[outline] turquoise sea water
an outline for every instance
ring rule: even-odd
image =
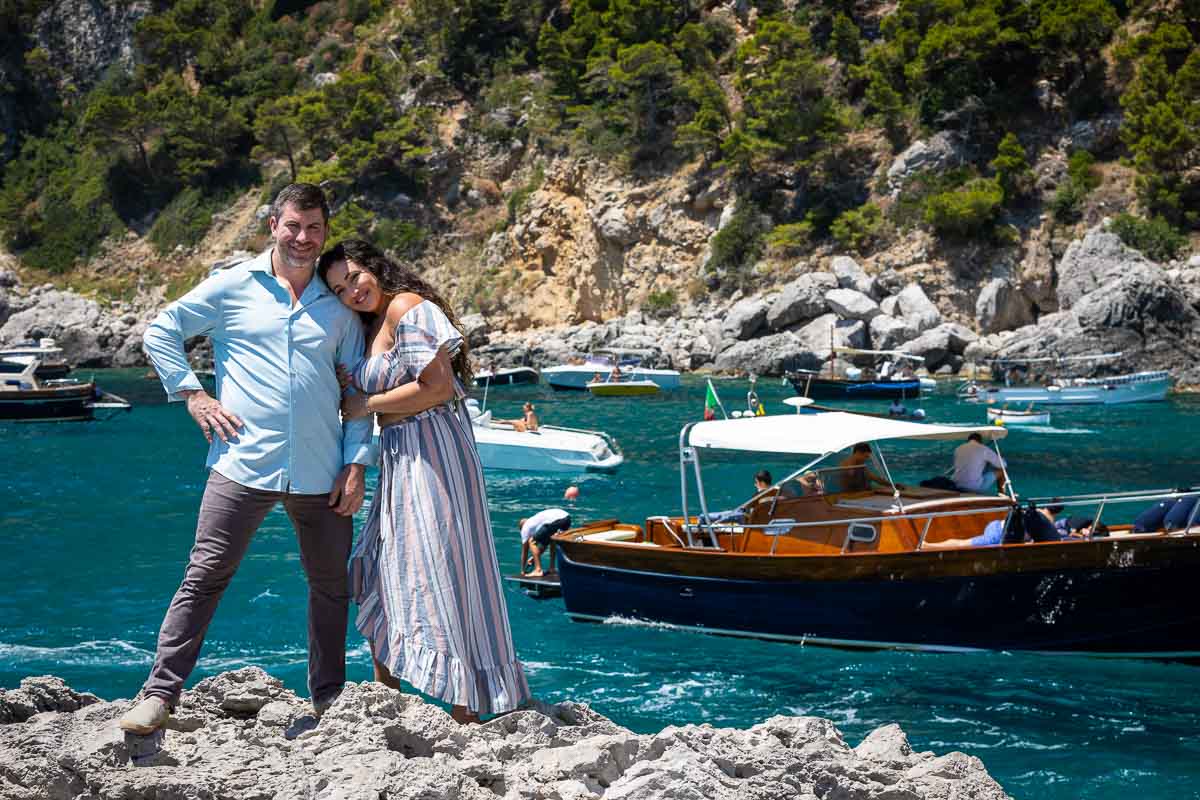
[[[641,733],[684,722],[746,727],[775,714],[811,714],[833,718],[852,745],[879,724],[899,722],[917,750],[963,750],[978,757],[1013,796],[1027,798],[1200,798],[1200,666],[997,653],[948,655],[855,652],[698,635],[644,625],[571,623],[557,600],[537,601],[506,588],[515,641],[535,693],[546,700],[580,700]],[[24,676],[52,673],[105,698],[132,697],[150,666],[157,629],[186,562],[203,482],[204,441],[180,405],[167,407],[159,386],[136,371],[101,371],[101,384],[135,402],[134,411],[104,424],[0,425],[0,560],[5,578],[0,598],[0,687],[14,687]],[[533,399],[544,422],[603,429],[616,436],[628,460],[613,477],[488,473],[487,484],[501,570],[515,573],[519,552],[518,518],[559,503],[565,485],[578,482],[583,496],[571,509],[575,520],[616,516],[632,521],[679,510],[678,429],[703,411],[704,383],[689,380],[683,390],[648,399],[603,399],[535,387],[495,390],[488,398],[498,417],[516,417],[522,400]],[[1014,430],[1002,446],[1022,495],[1200,484],[1200,398],[1178,397],[1166,403],[1115,408],[1055,409],[1050,429]],[[196,679],[220,671],[255,663],[305,692],[305,589],[294,537],[281,509],[261,528],[210,629]],[[780,476],[788,464],[742,457],[717,459],[705,466],[706,484],[715,507],[731,505],[748,495],[754,470],[764,465]],[[907,480],[939,472],[951,445],[930,452],[902,446],[885,450],[892,471]],[[981,423],[984,411],[941,394],[923,402],[931,420]],[[354,631],[350,632],[350,679],[370,679],[369,653]],[[769,411],[782,414],[790,389],[768,380],[758,386]],[[729,408],[743,404],[745,381],[716,382]],[[882,410],[887,401],[856,407]]]

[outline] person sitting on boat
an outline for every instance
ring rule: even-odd
[[[948,539],[936,542],[925,542],[922,549],[949,549],[1001,545],[1004,535],[1006,519],[998,519],[988,523],[981,534],[973,537],[958,539]],[[1063,521],[1056,521],[1056,516],[1062,509],[1061,505],[1037,508],[1037,515],[1044,521],[1040,523],[1050,533],[1041,537],[1032,537],[1036,540],[1048,540],[1056,535],[1060,538],[1069,538],[1064,527],[1058,527]]]
[[[798,482],[801,488],[802,496],[817,496],[824,493],[824,484],[817,472],[810,471],[805,473],[798,478]]]
[[[754,475],[754,480],[756,492],[761,492],[765,491],[771,487],[773,483],[772,475],[768,470],[764,469],[759,471]]]
[[[571,527],[571,519],[568,512],[560,508],[547,508],[528,518],[519,520],[521,540],[521,574],[537,578],[544,575],[542,564],[542,553],[549,549],[549,573],[555,573],[555,555],[551,537],[556,533],[567,530]]]
[[[617,382],[621,381],[623,376],[618,363],[614,363],[608,378],[609,382]]]
[[[902,380],[910,380],[914,378],[915,374],[911,365],[906,363],[901,366],[898,377]]]
[[[966,442],[958,447],[954,453],[954,465],[953,480],[962,492],[986,493],[1003,488],[1006,478],[1004,473],[1005,463],[999,455],[982,443],[982,436],[978,433],[971,433]]]
[[[842,491],[859,491],[868,490],[872,484],[889,485],[887,481],[874,472],[869,463],[872,457],[872,451],[869,443],[861,442],[854,445],[851,454],[838,465],[842,471]]]
[[[537,431],[540,423],[533,406],[532,402],[525,402],[523,408],[523,418],[510,420],[497,420],[510,425],[518,432],[532,432]]]
[[[902,417],[907,416],[908,413],[906,407],[902,404],[898,398],[894,398],[889,406],[888,411],[889,416],[896,417]]]

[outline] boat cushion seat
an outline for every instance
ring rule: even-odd
[[[592,541],[627,542],[631,542],[636,539],[638,535],[636,531],[619,529],[608,529],[610,530],[601,531],[585,534],[584,539]]]

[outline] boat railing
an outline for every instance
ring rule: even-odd
[[[1200,488],[1190,487],[1182,489],[1163,489],[1078,495],[1066,497],[1045,497],[1031,498],[1026,501],[1036,507],[1059,506],[1064,508],[1097,506],[1096,513],[1088,527],[1087,539],[1094,538],[1095,531],[1100,524],[1106,506],[1139,503],[1155,502],[1165,500],[1177,500],[1190,497],[1199,498],[1191,510],[1185,525],[1180,528],[1161,532],[1167,535],[1181,536],[1189,533],[1200,511]],[[1146,531],[1147,535],[1157,533],[1156,531]]]
[[[671,523],[670,517],[665,516],[653,516],[647,518],[647,528],[649,527],[649,523],[656,522],[662,525],[667,532],[681,548],[686,548],[687,546],[680,535],[677,533]]]

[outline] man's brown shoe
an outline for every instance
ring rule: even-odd
[[[150,696],[142,699],[118,720],[118,726],[123,730],[138,735],[147,735],[151,734],[163,726],[170,716],[170,710],[166,702],[160,698],[154,696]]]

